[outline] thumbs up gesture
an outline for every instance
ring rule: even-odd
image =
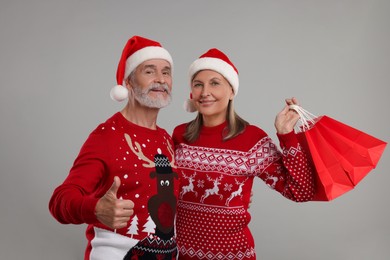
[[[117,193],[120,186],[121,182],[119,177],[115,176],[113,184],[103,197],[100,198],[96,205],[95,209],[95,213],[98,220],[105,225],[113,229],[118,229],[126,227],[131,215],[133,215],[134,203],[130,200],[123,200],[117,198]]]

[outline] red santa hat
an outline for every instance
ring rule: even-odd
[[[149,39],[138,36],[134,36],[129,39],[124,47],[120,60],[118,65],[116,78],[117,80],[117,85],[112,88],[110,92],[110,95],[112,99],[120,102],[128,98],[128,91],[125,85],[125,80],[136,67],[145,61],[152,59],[163,59],[169,62],[172,68],[173,66],[173,61],[171,56],[167,50],[162,47],[160,43]]]
[[[189,69],[189,77],[191,82],[193,77],[198,71],[204,70],[213,70],[219,73],[229,82],[233,89],[234,95],[237,95],[239,84],[238,70],[226,55],[221,51],[215,48],[212,48],[202,55],[196,60],[192,63]],[[196,109],[191,98],[185,102],[184,107],[186,111],[195,113]]]

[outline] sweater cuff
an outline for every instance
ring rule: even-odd
[[[292,131],[286,134],[278,134],[277,132],[277,136],[279,140],[281,148],[286,148],[293,147],[297,146],[298,142],[298,140],[294,131]]]
[[[95,212],[96,205],[99,199],[98,198],[90,197],[86,197],[83,201],[81,208],[81,211],[82,217],[85,223],[89,224],[93,224],[98,222]]]

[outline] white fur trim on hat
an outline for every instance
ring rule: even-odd
[[[184,102],[183,107],[185,110],[186,111],[191,113],[197,111],[197,110],[192,99],[188,99]]]
[[[145,47],[137,51],[127,58],[126,62],[126,66],[124,78],[125,80],[135,68],[139,65],[145,61],[152,59],[163,59],[169,62],[171,66],[171,70],[173,70],[173,60],[171,56],[168,51],[161,47],[155,46],[148,46],[150,47]]]
[[[239,86],[239,80],[237,72],[235,71],[233,67],[224,61],[218,58],[206,57],[202,58],[200,58],[194,61],[191,65],[189,71],[190,80],[192,80],[193,75],[199,71],[202,70],[206,70],[208,69],[213,70],[219,73],[225,77],[226,79],[231,85],[233,89],[234,93],[234,95],[237,95],[238,90]]]
[[[112,100],[120,102],[128,98],[128,92],[127,88],[121,85],[117,85],[113,87],[112,88],[110,91],[110,96]]]

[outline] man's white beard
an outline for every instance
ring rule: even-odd
[[[163,84],[153,83],[147,89],[143,90],[142,89],[142,88],[137,85],[133,87],[134,94],[134,98],[142,105],[151,108],[157,108],[159,109],[165,107],[170,104],[172,97],[168,87],[167,84]],[[155,88],[162,88],[166,91],[167,97],[161,97],[158,94],[156,98],[152,98],[148,95],[150,91],[151,91]]]

